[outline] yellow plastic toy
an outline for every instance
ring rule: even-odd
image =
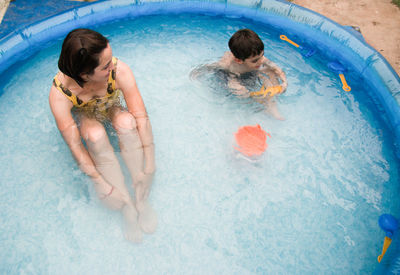
[[[348,85],[344,75],[344,73],[346,70],[340,63],[336,62],[330,62],[329,64],[328,62],[328,67],[333,71],[338,73],[339,75],[339,77],[342,83],[342,89],[345,91],[349,92],[351,91],[351,87]]]
[[[351,91],[351,87],[347,84],[345,77],[343,73],[340,73],[339,76],[341,80],[343,86],[342,87],[343,90],[348,92]]]
[[[316,52],[316,50],[314,49],[301,46],[298,44],[289,39],[286,35],[280,35],[280,39],[287,42],[300,49],[300,53],[305,57],[309,57],[315,54]]]
[[[378,262],[381,262],[382,259],[391,243],[391,238],[387,237],[385,237],[383,246],[381,255],[378,256]]]
[[[269,97],[271,97],[282,92],[282,86],[278,85],[279,86],[272,86],[265,88],[265,87],[263,84],[261,88],[259,91],[250,92],[250,96],[255,97],[263,98],[267,96],[269,93]]]
[[[299,45],[288,38],[287,37],[286,35],[280,35],[280,39],[285,41],[289,43],[298,48],[300,48],[300,47]]]

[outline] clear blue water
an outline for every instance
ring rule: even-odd
[[[218,17],[175,15],[145,17],[130,21],[117,22],[96,29],[110,38],[114,54],[132,67],[151,119],[156,146],[157,171],[150,199],[159,215],[159,227],[155,234],[145,236],[143,244],[133,245],[125,240],[121,231],[122,220],[120,214],[107,209],[98,202],[89,179],[80,172],[56,127],[48,105],[48,93],[53,77],[56,73],[61,40],[1,76],[2,90],[0,100],[0,221],[0,273],[5,274],[367,274],[373,270],[385,236],[376,223],[380,214],[389,213],[399,217],[399,164],[395,157],[391,134],[378,117],[375,108],[365,95],[368,88],[355,76],[347,76],[352,93],[342,91],[337,75],[328,70],[326,60],[320,54],[306,60],[290,45],[279,40],[279,32],[254,23]],[[215,61],[227,50],[227,41],[233,32],[242,27],[253,28],[265,42],[265,55],[285,70],[289,83],[288,91],[277,99],[279,108],[286,121],[277,121],[261,111],[257,104],[230,96],[215,83],[189,80],[189,72],[198,65]],[[234,134],[240,126],[260,124],[272,136],[265,156],[255,165],[237,157],[232,148]]]

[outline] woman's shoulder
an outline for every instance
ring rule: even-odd
[[[71,101],[69,100],[64,96],[53,86],[52,87],[50,91],[48,100],[50,108],[52,112],[54,117],[56,118],[57,124],[59,124],[63,121],[70,116],[70,110],[72,109],[73,105]]]
[[[116,70],[115,68],[116,76],[116,81],[118,82],[123,81],[127,81],[133,78],[134,78],[133,73],[129,65],[123,61],[119,59],[118,58],[118,62],[116,65]]]
[[[69,89],[66,89],[63,84],[62,79],[62,77],[60,81],[60,77],[58,73],[52,80],[52,83],[49,94],[49,100],[50,104],[63,104],[70,105],[71,103],[65,95],[64,96],[65,90],[69,91]]]
[[[124,60],[118,59],[115,57],[113,58],[117,61],[115,62],[116,64],[116,68],[117,72],[123,72],[127,70],[128,68],[130,71],[130,67],[123,61]]]

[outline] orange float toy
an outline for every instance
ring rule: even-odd
[[[267,142],[266,144],[267,136],[271,137],[269,133],[265,132],[261,127],[262,126],[258,125],[252,126],[243,126],[239,128],[235,135],[236,142],[238,146],[234,146],[235,149],[243,154],[248,157],[261,156],[268,146]]]

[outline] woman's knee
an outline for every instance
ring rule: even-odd
[[[81,134],[84,140],[93,142],[94,143],[106,136],[106,132],[103,125],[99,122],[94,120],[87,120],[81,123]]]
[[[132,114],[131,114],[128,112],[120,112],[114,116],[113,120],[113,124],[114,128],[118,131],[120,129],[135,129],[136,127],[136,121]]]

